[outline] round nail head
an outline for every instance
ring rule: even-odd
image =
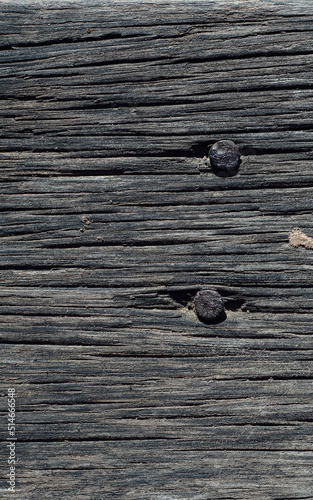
[[[211,290],[202,290],[197,293],[194,301],[196,314],[200,320],[205,321],[212,321],[218,319],[223,312],[224,308],[223,304],[223,300],[221,296],[218,292]]]
[[[210,149],[209,153],[210,161],[212,168],[217,171],[228,173],[232,173],[236,171],[239,167],[240,161],[240,155],[238,146],[234,142],[230,140],[220,140],[214,144]]]

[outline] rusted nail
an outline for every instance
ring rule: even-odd
[[[221,296],[218,292],[211,290],[202,290],[197,293],[194,301],[195,309],[197,315],[199,319],[205,322],[208,322],[216,320],[220,317],[224,311],[223,300]]]
[[[238,146],[234,142],[230,140],[221,140],[217,142],[210,148],[209,155],[211,165],[214,171],[218,173],[230,174],[234,174],[238,170],[240,162],[240,155]]]

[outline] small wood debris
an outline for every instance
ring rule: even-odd
[[[303,246],[308,249],[313,249],[313,238],[306,235],[299,229],[301,228],[295,227],[291,232],[289,236],[289,242],[292,246],[296,247]]]
[[[84,215],[81,219],[81,223],[82,221],[84,225],[88,225],[91,224],[91,220],[90,222]]]

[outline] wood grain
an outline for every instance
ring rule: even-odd
[[[313,103],[312,76],[313,7],[310,2],[274,1],[99,2],[7,1],[0,3],[1,192],[0,301],[1,371],[1,498],[7,498],[7,388],[16,388],[17,434],[16,499],[243,500],[301,500],[313,498],[312,353],[313,251],[289,244],[289,235],[295,226],[313,238]],[[234,139],[241,151],[240,173],[223,179],[212,172],[207,156],[210,145],[221,138]],[[201,323],[193,311],[193,299],[198,290],[209,287],[219,291],[224,299],[226,320],[212,326]]]

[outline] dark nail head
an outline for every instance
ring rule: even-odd
[[[196,314],[200,320],[205,321],[213,321],[219,318],[222,314],[224,310],[223,301],[222,297],[218,292],[211,290],[202,290],[197,293],[194,301]]]
[[[238,146],[234,142],[230,140],[220,140],[214,144],[210,149],[209,153],[210,161],[212,167],[215,171],[228,174],[231,174],[238,170],[240,162],[240,155]]]

